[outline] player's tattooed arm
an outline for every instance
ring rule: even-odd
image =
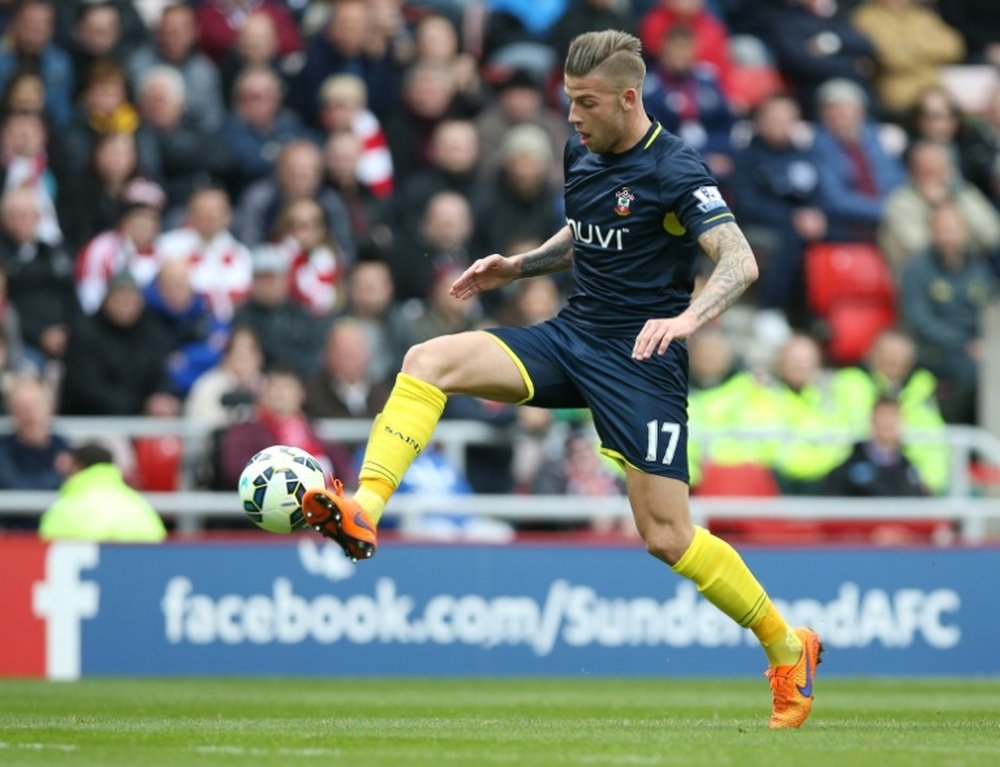
[[[698,297],[693,300],[687,312],[695,315],[699,326],[713,319],[730,307],[758,277],[758,268],[753,252],[739,226],[731,221],[712,228],[701,235],[698,239],[700,245],[716,265]]]
[[[704,324],[717,316],[734,303],[758,275],[757,265],[751,249],[739,227],[732,221],[715,226],[697,238],[701,246],[716,265],[704,287],[686,310],[676,317],[649,319],[636,337],[632,354],[633,359],[644,360],[655,354],[664,354],[672,340],[688,337]]]
[[[566,270],[570,268],[572,263],[573,247],[572,233],[569,226],[565,226],[539,247],[516,257],[519,265],[519,278],[527,278]]]
[[[567,225],[537,249],[509,257],[494,253],[474,262],[451,286],[450,294],[458,299],[466,300],[484,291],[500,288],[517,279],[561,271],[569,268],[572,262],[573,242],[571,229]]]

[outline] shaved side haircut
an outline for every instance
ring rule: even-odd
[[[614,30],[583,33],[572,40],[564,67],[565,75],[573,77],[583,77],[594,74],[604,76],[619,88],[632,88],[641,89],[646,70],[641,54],[641,44],[638,38],[625,32]]]

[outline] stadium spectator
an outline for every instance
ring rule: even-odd
[[[484,192],[479,175],[479,164],[482,157],[481,146],[474,124],[466,120],[446,120],[436,127],[433,133],[430,148],[430,167],[415,173],[405,182],[396,197],[398,239],[409,239],[417,236],[429,201],[437,193],[447,191],[458,193],[473,204],[477,204]],[[504,132],[492,146],[499,147],[503,139]]]
[[[730,135],[734,121],[716,73],[710,68],[695,61],[694,37],[690,27],[676,23],[667,31],[657,52],[657,59],[646,75],[643,97],[648,113],[660,121],[664,128],[679,136],[700,153],[718,179],[723,179],[731,175],[732,167]]]
[[[27,189],[35,196],[39,215],[37,235],[40,240],[53,245],[59,244],[63,238],[55,208],[56,178],[49,167],[46,149],[47,132],[40,114],[16,112],[4,116],[0,130],[0,189],[5,193],[20,189]]]
[[[522,239],[547,240],[562,224],[564,219],[559,201],[559,192],[549,181],[549,167],[554,161],[545,132],[537,126],[526,124],[518,126],[510,131],[499,148],[502,164],[497,182],[477,213],[476,230],[476,243],[479,248],[487,252],[512,252],[509,247]]]
[[[59,245],[51,245],[38,237],[40,216],[37,195],[28,187],[6,192],[0,202],[0,219],[3,231],[0,241],[0,265],[6,275],[8,299],[17,312],[24,341],[34,362],[42,369],[46,359],[61,360],[65,351],[68,329],[79,313],[73,276],[74,258]]]
[[[800,115],[795,101],[786,95],[775,95],[764,101],[758,108],[754,117],[754,133],[749,145],[735,155],[734,172],[731,181],[733,203],[761,265],[761,277],[758,289],[758,304],[763,309],[780,309],[796,318],[802,314],[803,278],[803,251],[808,243],[822,240],[826,234],[827,221],[821,207],[820,174],[816,158],[799,137]]]
[[[197,19],[201,34],[199,40],[202,50],[216,63],[221,61],[226,51],[231,48],[241,28],[245,25],[252,14],[259,13],[267,14],[273,21],[277,37],[278,54],[284,56],[301,51],[303,47],[302,39],[294,18],[284,3],[274,0],[207,0],[196,7]]]
[[[117,226],[96,236],[82,249],[77,258],[76,269],[77,292],[80,304],[85,313],[92,314],[99,308],[105,296],[109,279],[122,271],[129,271],[142,289],[151,282],[163,261],[162,255],[156,248],[156,240],[160,233],[161,215],[165,202],[165,196],[159,186],[145,179],[138,178],[130,181],[123,190],[119,217]]]
[[[155,28],[154,40],[133,53],[127,63],[129,78],[134,89],[138,87],[147,72],[155,67],[166,66],[173,68],[182,76],[186,98],[184,114],[203,132],[212,133],[221,128],[225,115],[225,107],[219,73],[215,65],[197,48],[199,31],[194,9],[184,4],[172,2],[163,9]]]
[[[441,268],[458,265],[463,267],[470,262],[470,250],[475,232],[471,208],[466,198],[457,192],[442,191],[433,195],[428,201],[421,222],[418,240],[400,241],[389,260],[398,301],[412,298],[423,299],[429,297],[435,277]]]
[[[277,28],[271,16],[261,11],[254,11],[249,15],[237,34],[234,44],[226,50],[219,66],[221,72],[224,106],[231,109],[235,83],[240,72],[249,68],[264,68],[273,71],[279,78],[282,84],[282,92],[287,94],[291,88],[293,75],[299,70],[304,63],[302,55],[295,53],[283,56],[279,55]]]
[[[60,463],[65,460],[69,445],[66,439],[51,430],[54,405],[51,393],[40,379],[32,376],[20,376],[14,380],[5,397],[12,422],[12,432],[0,437],[0,490],[56,490],[62,482]]]
[[[139,167],[146,177],[158,179],[160,166],[157,145],[150,135],[141,129],[141,117],[135,107],[128,101],[124,71],[120,64],[110,59],[97,61],[87,72],[80,100],[80,105],[69,125],[59,135],[59,141],[49,143],[53,153],[53,165],[58,176],[70,177],[83,171],[97,137],[110,133],[134,133]]]
[[[977,122],[977,132],[982,139],[963,153],[963,172],[967,178],[974,183],[1000,208],[1000,87],[996,87],[990,96],[985,112]]]
[[[549,138],[553,157],[561,159],[568,135],[567,122],[546,106],[542,83],[527,69],[514,69],[502,74],[494,86],[496,93],[494,100],[486,104],[475,120],[480,147],[498,147],[509,130],[518,125],[527,123],[536,125],[544,130]],[[500,158],[492,152],[481,153],[479,160],[482,176],[488,178],[494,177],[500,165]],[[562,185],[562,162],[552,162],[551,175],[553,183]],[[434,156],[439,156],[435,149]]]
[[[87,164],[81,173],[61,178],[56,199],[58,217],[63,232],[65,245],[70,252],[77,253],[96,235],[115,226],[119,218],[123,195],[128,183],[139,175],[135,134],[116,132],[100,135],[94,141]]]
[[[917,471],[904,454],[902,441],[900,407],[896,401],[887,397],[880,397],[874,404],[870,413],[871,426],[869,439],[853,444],[851,453],[846,460],[825,477],[820,488],[823,494],[836,496],[891,497],[923,496],[929,494]]]
[[[314,199],[302,198],[287,204],[279,213],[273,239],[284,247],[288,255],[291,281],[291,294],[293,299],[308,309],[314,316],[321,317],[329,315],[344,303],[340,283],[347,265],[337,246],[332,241],[323,208]]]
[[[808,494],[814,492],[822,478],[844,459],[846,452],[844,445],[835,438],[845,433],[845,427],[833,397],[831,377],[821,366],[821,352],[816,340],[804,334],[794,334],[782,349],[776,367],[776,377],[768,388],[760,406],[764,414],[763,418],[772,420],[761,424],[766,428],[783,429],[788,435],[780,440],[774,464],[775,471],[783,491],[792,494]]]
[[[790,82],[803,113],[812,118],[817,110],[817,92],[822,84],[832,79],[845,79],[859,86],[867,98],[872,98],[871,80],[876,70],[874,46],[870,40],[852,25],[841,4],[827,0],[777,0],[766,5],[759,13],[759,22],[756,29],[775,56],[780,71]]]
[[[903,427],[929,435],[936,434],[941,437],[941,442],[917,442],[906,445],[904,451],[907,458],[917,469],[923,483],[934,492],[941,493],[946,489],[950,470],[950,453],[944,442],[944,422],[936,399],[937,381],[932,372],[916,365],[916,349],[913,339],[902,330],[892,329],[883,332],[874,341],[864,364],[847,367],[834,371],[833,391],[845,423],[849,425],[852,432],[860,436],[867,436],[871,426],[869,415],[874,404],[881,398],[891,398],[897,402]]]
[[[767,467],[773,464],[778,443],[772,438],[728,437],[717,433],[735,429],[765,429],[774,427],[773,414],[766,399],[765,391],[755,376],[746,369],[731,340],[720,327],[709,327],[701,330],[689,340],[689,422],[692,428],[712,439],[706,442],[693,439],[688,442],[688,454],[692,475],[692,486],[697,486],[707,465],[732,466],[750,464]]]
[[[217,364],[221,357],[229,327],[214,316],[207,302],[193,290],[189,262],[178,259],[164,261],[156,277],[144,291],[146,304],[151,315],[158,320],[167,344],[168,354],[166,365],[173,391],[183,398],[199,376]]]
[[[120,34],[127,50],[133,50],[148,40],[149,30],[138,9],[156,1],[162,3],[166,0],[81,0],[77,2],[56,2],[55,33],[56,42],[68,50],[72,47],[81,5],[111,5],[117,12]]]
[[[417,344],[435,337],[475,329],[481,314],[481,306],[478,300],[460,300],[449,294],[450,287],[464,269],[464,264],[442,261],[432,276],[428,297],[421,310],[412,320],[411,329],[413,343]]]
[[[176,416],[181,408],[166,374],[167,344],[158,323],[146,309],[141,289],[130,272],[124,271],[115,275],[107,284],[107,293],[96,315],[80,319],[71,329],[65,359],[65,367],[70,373],[63,377],[59,409],[65,415],[129,415]]]
[[[431,149],[432,138],[437,127],[448,118],[465,116],[454,110],[455,94],[455,84],[450,70],[438,63],[427,61],[417,61],[407,70],[403,83],[401,97],[387,117],[383,117],[386,133],[392,156],[395,177],[402,186],[418,171],[432,165]]]
[[[984,352],[979,314],[995,290],[995,278],[985,260],[970,254],[968,226],[955,204],[941,204],[933,211],[931,222],[932,247],[911,260],[902,273],[900,297],[903,318],[916,340],[919,362],[937,376],[940,382],[938,396],[944,418],[950,423],[975,423],[978,368]]]
[[[113,2],[92,2],[79,3],[69,51],[73,61],[73,67],[78,76],[89,71],[97,61],[110,60],[121,63],[126,60],[130,52],[122,35],[121,18],[119,8]],[[82,89],[83,83],[79,78],[76,85],[76,97]]]
[[[680,24],[687,26],[691,31],[694,44],[694,58],[697,62],[710,66],[723,86],[727,87],[731,63],[729,55],[728,33],[722,22],[706,9],[704,0],[660,0],[660,2],[645,14],[640,21],[639,34],[646,56],[653,57],[660,51],[668,32],[674,27]]]
[[[305,411],[311,418],[374,418],[381,410],[389,394],[389,389],[385,382],[374,378],[371,373],[371,363],[373,352],[364,325],[350,317],[345,317],[332,324],[327,334],[322,368],[306,383]]]
[[[282,108],[282,85],[277,75],[269,67],[253,66],[243,70],[238,76],[233,87],[233,112],[226,117],[222,133],[231,151],[230,183],[235,200],[252,183],[269,175],[283,145],[306,135],[306,131],[297,115],[290,111]]]
[[[597,442],[589,430],[571,430],[566,438],[563,453],[543,464],[537,474],[531,490],[536,494],[604,497],[623,494],[625,488],[624,477],[614,471],[599,455]]]
[[[915,103],[921,91],[928,87],[939,84],[938,68],[943,65],[961,62],[965,54],[965,46],[960,34],[944,22],[935,10],[913,0],[865,0],[853,11],[852,20],[859,31],[871,40],[875,48],[877,65],[876,85],[881,106],[891,114],[901,115]]]
[[[399,91],[399,74],[393,47],[393,41],[386,38],[375,22],[374,10],[366,0],[340,0],[330,6],[329,19],[323,28],[309,39],[306,48],[306,62],[298,76],[294,88],[295,104],[299,112],[309,124],[315,124],[317,99],[322,83],[331,74],[351,73],[360,76],[366,84],[369,96],[369,107],[384,122],[397,102]]]
[[[319,440],[302,409],[305,398],[305,390],[300,378],[294,370],[282,367],[272,367],[265,375],[252,419],[231,425],[222,433],[220,449],[220,476],[227,487],[236,487],[240,475],[249,458],[262,449],[277,444],[293,446],[304,450],[316,458],[326,473],[332,473],[347,484],[352,484],[355,472],[349,453],[340,444]]]
[[[17,6],[0,51],[0,87],[4,87],[17,71],[33,71],[39,74],[44,84],[46,115],[54,126],[60,127],[69,122],[72,112],[74,77],[72,61],[68,53],[53,42],[54,23],[55,19],[53,4],[48,0],[26,0]]]
[[[164,524],[148,501],[125,483],[120,469],[114,465],[111,450],[94,443],[87,443],[71,450],[69,454],[67,476],[61,487],[59,499],[43,513],[39,525],[39,536],[46,540],[70,539],[122,543],[155,543],[163,541],[167,534]]]
[[[347,279],[347,302],[345,314],[361,324],[368,336],[368,346],[372,350],[371,373],[374,380],[385,381],[398,369],[411,342],[409,320],[394,300],[394,287],[388,264],[379,260],[363,260],[355,263],[350,269]]]
[[[8,300],[7,289],[7,274],[0,265],[0,399],[5,394],[14,376],[22,372],[38,373],[32,364],[25,359],[20,330],[20,321],[15,306]]]
[[[366,84],[361,78],[350,74],[332,75],[324,81],[318,95],[320,105],[319,124],[327,135],[344,132],[352,133],[360,143],[356,165],[357,180],[374,196],[383,199],[391,196],[394,188],[392,159],[385,134],[378,119],[367,107],[368,97]]]
[[[51,118],[46,114],[45,107],[46,94],[44,81],[37,73],[26,70],[18,70],[7,80],[6,84],[2,89],[2,102],[0,102],[0,114],[21,113],[30,113],[45,116],[51,123]]]
[[[161,175],[169,206],[164,217],[169,221],[176,221],[183,213],[184,205],[194,189],[221,178],[227,170],[227,151],[224,137],[204,131],[190,116],[186,107],[187,99],[183,77],[170,66],[156,66],[145,71],[139,87],[139,107],[145,130],[157,149]]]
[[[240,198],[236,214],[236,233],[240,240],[250,246],[266,241],[273,232],[280,212],[291,203],[302,200],[312,200],[320,205],[325,216],[330,236],[339,251],[348,262],[353,260],[355,252],[347,209],[334,190],[323,186],[323,159],[319,148],[311,142],[303,139],[292,141],[281,148],[272,175],[253,184]]]
[[[976,255],[989,255],[1000,246],[1000,217],[991,203],[978,188],[964,180],[953,164],[952,157],[946,145],[922,139],[910,147],[908,158],[909,181],[894,191],[887,199],[883,217],[879,225],[878,240],[881,250],[897,272],[901,271],[909,259],[927,249],[931,245],[930,223],[931,213],[935,207],[946,202],[956,205],[965,220],[970,236],[968,245],[970,252]]]
[[[483,99],[483,90],[475,58],[468,53],[461,51],[458,31],[454,23],[445,15],[429,11],[417,19],[413,31],[414,59],[439,63],[450,70],[455,86],[457,99],[462,102],[464,109],[471,112],[478,111]],[[382,5],[391,5],[391,1]]]
[[[250,327],[244,326],[233,330],[227,339],[220,362],[196,379],[184,403],[184,417],[208,432],[220,429],[233,421],[239,408],[253,404],[259,392],[263,378],[263,356],[259,341]]]
[[[619,29],[634,34],[636,30],[636,20],[633,10],[635,3],[620,3],[615,0],[585,0],[581,2],[569,2],[562,15],[549,31],[548,40],[560,60],[564,60],[572,38],[589,31],[597,31],[607,29]]]
[[[330,133],[325,142],[323,150],[324,181],[343,201],[349,219],[351,236],[355,244],[358,257],[382,258],[391,251],[396,235],[391,227],[393,198],[379,198],[368,187],[361,183],[359,163],[363,152],[363,145],[356,135],[348,132]]]
[[[989,196],[994,197],[998,168],[995,160],[1000,152],[995,135],[991,138],[988,121],[968,119],[961,111],[949,93],[941,87],[932,87],[920,93],[909,117],[909,129],[911,141],[927,140],[945,145],[951,154],[953,164],[965,179],[975,184]]]
[[[259,245],[252,250],[253,276],[250,296],[239,306],[233,318],[232,327],[250,326],[259,340],[267,369],[276,365],[296,369],[302,379],[308,378],[318,366],[320,354],[322,323],[310,315],[307,310],[290,298],[291,286],[287,253],[278,245]]]
[[[839,79],[826,82],[817,93],[821,122],[817,132],[814,151],[819,168],[823,210],[828,220],[827,238],[839,241],[874,241],[876,228],[884,212],[885,200],[891,192],[905,181],[905,174],[898,160],[890,155],[881,145],[876,125],[866,117],[866,96],[859,86],[848,80]]]
[[[183,226],[166,232],[159,237],[155,247],[164,260],[179,259],[191,264],[191,284],[196,292],[207,299],[215,316],[224,321],[231,319],[236,307],[249,294],[252,275],[250,251],[230,233],[231,209],[227,193],[220,187],[207,186],[195,190],[188,200],[186,218]]]

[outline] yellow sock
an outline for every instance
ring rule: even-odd
[[[392,391],[383,410],[375,419],[359,475],[359,489],[354,498],[377,524],[389,498],[399,485],[403,475],[419,454],[424,450],[442,414],[447,396],[435,386],[404,373],[399,373]]]
[[[792,653],[786,642],[788,634],[798,643],[798,638],[789,628],[780,614],[773,606],[768,596],[735,549],[726,542],[700,527],[696,527],[694,537],[689,547],[672,568],[676,573],[693,581],[706,599],[743,627],[752,629],[761,641],[772,666],[796,662],[799,652]],[[765,639],[758,631],[758,627],[767,634]],[[779,657],[778,663],[772,658],[773,654]],[[785,660],[791,654],[791,660]]]
[[[797,662],[803,649],[801,641],[798,636],[787,623],[775,606],[768,599],[768,610],[750,628],[761,643],[769,662],[771,666],[791,665]]]

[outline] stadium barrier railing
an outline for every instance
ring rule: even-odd
[[[843,498],[804,496],[765,498],[723,497],[692,497],[692,514],[697,523],[709,518],[810,520],[820,518],[839,520],[882,519],[949,519],[958,523],[962,540],[970,542],[982,541],[993,523],[1000,522],[1000,498],[978,497],[972,491],[969,466],[973,457],[1000,466],[1000,439],[983,429],[967,426],[949,426],[942,432],[909,432],[904,436],[909,443],[944,443],[950,448],[951,464],[948,494],[932,498],[852,498],[848,504]],[[243,515],[231,492],[193,489],[194,470],[206,457],[208,431],[191,420],[136,417],[59,417],[54,420],[53,430],[74,442],[94,438],[180,437],[184,445],[184,467],[182,489],[175,492],[150,492],[145,494],[159,513],[174,519],[178,531],[186,533],[201,531],[207,519],[237,520]],[[556,495],[501,495],[419,496],[397,495],[391,509],[404,523],[435,512],[460,510],[462,514],[481,515],[512,522],[561,522],[624,518],[630,513],[624,496],[589,497]],[[513,431],[474,421],[442,421],[434,437],[454,466],[464,468],[467,446],[509,444]],[[717,439],[740,437],[757,439],[784,438],[809,441],[847,443],[856,437],[845,432],[805,435],[769,430],[731,430],[712,432],[694,429],[691,438],[707,446]],[[39,515],[56,499],[56,492],[18,491],[0,491],[0,515]],[[317,421],[318,435],[341,442],[360,444],[366,440],[372,422],[366,419],[334,419]],[[0,429],[11,430],[10,418],[0,418]]]

